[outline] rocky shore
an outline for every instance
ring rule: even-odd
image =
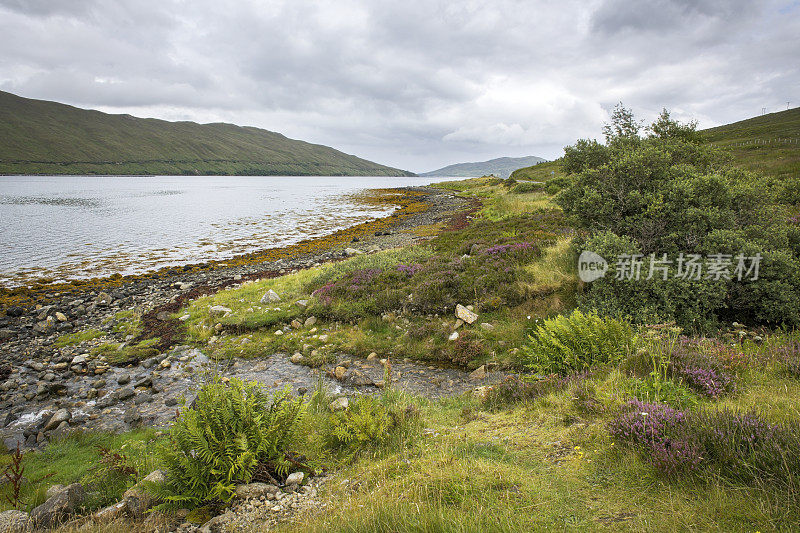
[[[383,385],[384,367],[378,357],[362,360],[339,354],[337,362],[317,370],[293,363],[289,354],[266,354],[263,358],[217,362],[211,360],[199,349],[180,345],[180,323],[170,315],[191,299],[252,280],[277,276],[349,255],[411,245],[425,238],[414,232],[419,227],[450,222],[468,206],[451,192],[425,187],[413,189],[423,195],[428,209],[401,220],[394,226],[342,247],[273,262],[220,268],[199,272],[176,270],[162,277],[123,284],[111,292],[92,291],[59,299],[57,294],[45,305],[7,308],[0,318],[0,434],[7,449],[41,447],[52,437],[76,429],[120,431],[141,425],[162,426],[174,419],[176,407],[191,399],[205,376],[218,375],[256,380],[272,388],[289,385],[302,395],[314,387],[321,377],[336,394],[357,389],[374,390]],[[414,392],[434,396],[463,392],[481,385],[487,378],[457,370],[422,365],[408,361],[392,361],[392,381]],[[115,366],[91,348],[113,341],[124,346],[148,337],[160,337],[151,355],[132,365]],[[134,336],[117,327],[119,312],[136,309],[141,315],[144,331]],[[62,335],[89,330],[102,331],[102,337],[65,345],[56,343]]]

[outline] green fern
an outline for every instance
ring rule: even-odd
[[[167,509],[185,507],[192,508],[208,504],[229,502],[233,498],[236,484],[250,482],[259,463],[268,464],[280,474],[287,474],[291,464],[284,458],[294,432],[305,411],[305,406],[300,398],[292,399],[289,387],[272,396],[262,390],[258,384],[233,379],[227,383],[216,379],[201,389],[194,407],[183,411],[170,430],[171,445],[162,453],[168,474],[168,481],[162,488],[150,487],[151,491],[165,501],[158,509]]]
[[[554,318],[545,320],[543,324],[538,326],[529,337],[529,343],[521,348],[521,361],[525,367],[535,372],[565,374],[587,370],[594,365],[618,362],[633,346],[634,338],[633,329],[628,323],[608,317],[602,318],[593,312],[586,313],[576,310],[569,316],[560,315]]]

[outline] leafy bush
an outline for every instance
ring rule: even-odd
[[[541,192],[544,190],[544,186],[540,183],[534,182],[522,182],[516,184],[510,191],[511,193],[516,194],[524,194],[528,193]]]
[[[614,123],[606,128],[606,145],[584,140],[565,150],[564,169],[573,175],[555,201],[591,235],[583,248],[598,253],[611,263],[611,270],[588,288],[584,306],[647,323],[653,316],[676,320],[681,327],[707,331],[721,320],[793,325],[800,323],[800,311],[795,303],[800,296],[800,237],[787,221],[787,208],[779,203],[777,189],[767,180],[731,166],[725,153],[701,143],[692,123],[685,126],[671,120],[665,110],[644,138],[639,136],[639,127],[628,110],[618,108]],[[679,278],[674,258],[680,253],[702,255],[719,254],[752,256],[759,252],[763,257],[758,279],[710,279],[705,275],[699,280]],[[673,262],[667,270],[667,280],[658,275],[648,279],[617,279],[614,264],[620,254],[667,255]],[[784,201],[793,199],[792,187],[782,191]]]
[[[291,464],[286,458],[287,449],[293,437],[293,433],[304,412],[304,405],[301,399],[292,399],[288,388],[272,396],[262,390],[258,384],[232,379],[228,383],[216,379],[202,388],[193,406],[183,411],[170,429],[171,446],[165,449],[163,459],[168,472],[164,507],[195,507],[211,503],[228,501],[234,496],[236,483],[248,483],[257,469],[265,467],[277,475],[286,475]]]
[[[616,363],[633,348],[634,330],[625,322],[611,318],[602,318],[593,312],[583,313],[577,309],[569,316],[560,315],[554,318],[546,320],[529,335],[529,343],[520,349],[521,363],[530,370],[547,374],[556,373],[563,375],[586,370],[597,364]]]

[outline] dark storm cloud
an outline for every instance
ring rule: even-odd
[[[253,0],[234,2],[163,0],[0,0],[0,88],[30,97],[50,99],[108,111],[183,120],[225,121],[258,126],[419,172],[457,161],[524,155],[558,156],[561,147],[583,136],[597,136],[613,105],[621,100],[648,119],[666,105],[681,119],[698,118],[705,127],[752,116],[766,106],[774,111],[787,100],[798,100],[799,11],[795,2],[753,2],[710,0],[579,1],[539,2],[511,0],[449,2],[425,0],[349,0],[323,1]]]

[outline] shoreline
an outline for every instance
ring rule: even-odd
[[[9,307],[42,305],[65,296],[100,290],[112,290],[124,285],[172,275],[215,271],[295,259],[305,256],[319,255],[352,242],[358,242],[371,236],[377,231],[384,232],[404,223],[408,218],[427,211],[429,207],[427,200],[431,190],[440,190],[430,186],[409,186],[394,188],[368,189],[353,194],[369,205],[395,206],[395,213],[373,219],[317,237],[302,240],[288,245],[266,248],[225,258],[178,265],[168,265],[155,269],[133,274],[114,274],[98,277],[66,279],[53,282],[47,277],[32,280],[26,284],[12,287],[0,284],[0,318]]]
[[[298,393],[314,388],[319,371],[291,363],[287,356],[250,359],[228,364],[211,360],[205,354],[182,343],[182,323],[172,314],[191,300],[251,281],[279,276],[351,256],[342,250],[351,246],[366,254],[423,242],[436,233],[464,225],[477,205],[457,196],[454,192],[427,186],[382,191],[376,201],[401,193],[405,207],[395,215],[361,224],[354,229],[308,243],[316,252],[289,254],[298,248],[261,251],[253,257],[244,257],[235,265],[209,265],[203,270],[168,272],[147,279],[115,280],[116,288],[104,293],[97,285],[51,299],[46,305],[37,304],[24,308],[21,316],[0,316],[0,332],[5,332],[0,344],[0,385],[5,381],[0,409],[9,414],[0,421],[0,436],[6,446],[20,444],[29,449],[43,446],[47,442],[39,425],[46,414],[65,407],[73,414],[72,424],[87,430],[121,431],[142,425],[159,427],[173,420],[177,399],[192,393],[200,375],[217,368],[231,375],[246,377],[273,384],[290,384]],[[437,368],[409,361],[397,361],[396,372],[405,374],[405,387],[433,394],[470,390],[474,385],[464,370]],[[104,364],[88,354],[101,340],[62,345],[56,341],[64,334],[103,330],[103,340],[133,345],[146,339],[159,339],[148,345],[154,353],[132,364]],[[116,329],[120,314],[135,312],[141,316],[141,330],[136,336]],[[433,376],[450,386],[431,392],[428,380]],[[364,373],[378,372],[372,379],[380,379],[382,370],[374,370],[369,364],[361,363]],[[105,389],[112,381],[121,385],[115,390]],[[150,392],[136,394],[133,403],[129,401],[143,386]],[[274,262],[262,258],[280,255]],[[172,365],[161,365],[166,357]],[[351,359],[341,355],[346,364]],[[93,360],[88,366],[80,362]]]
[[[240,282],[277,276],[295,269],[305,268],[344,257],[344,250],[350,246],[364,253],[414,244],[428,238],[425,234],[437,225],[457,223],[458,215],[469,203],[450,191],[429,186],[373,190],[375,194],[365,194],[364,201],[397,206],[396,212],[388,216],[371,220],[315,239],[309,239],[283,247],[270,248],[225,259],[192,265],[166,267],[142,274],[126,276],[117,275],[58,284],[42,284],[10,289],[0,287],[0,365],[5,358],[3,353],[34,338],[46,347],[59,336],[99,324],[98,315],[107,318],[110,313],[133,308],[141,308],[145,317],[157,309],[156,314],[162,313],[161,307],[212,293]],[[160,330],[156,320],[149,320],[155,330]]]

